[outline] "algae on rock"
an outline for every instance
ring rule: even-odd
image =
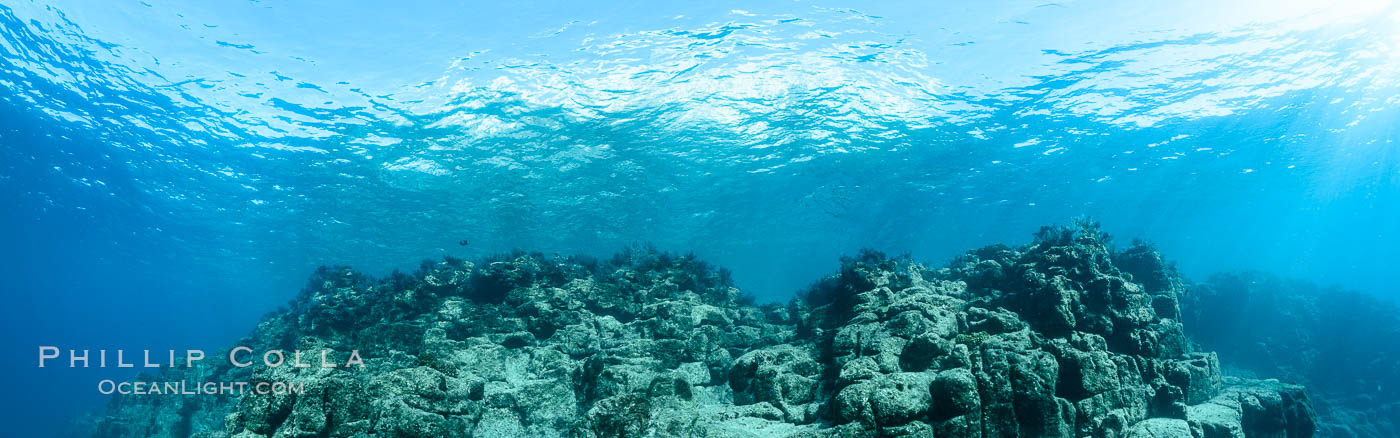
[[[692,258],[632,247],[607,262],[517,252],[474,263],[456,259],[424,264],[417,273],[373,279],[344,267],[320,269],[287,310],[269,315],[241,344],[258,349],[359,350],[366,368],[237,368],[216,365],[167,371],[163,379],[294,381],[307,385],[303,394],[168,399],[133,396],[116,397],[94,428],[96,437],[577,437],[784,436],[1127,437],[1186,431],[1194,436],[1311,437],[1312,407],[1299,386],[1223,379],[1214,353],[1193,351],[1183,332],[1178,304],[1185,282],[1144,244],[1116,254],[1095,224],[1082,223],[1070,228],[1046,228],[1023,247],[995,246],[969,252],[946,267],[931,268],[871,251],[843,260],[841,269],[786,305],[751,305],[723,272]]]

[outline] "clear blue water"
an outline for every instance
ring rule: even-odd
[[[1400,9],[1386,2],[1168,2],[1127,6],[1117,2],[1011,2],[1001,6],[803,2],[616,3],[605,7],[559,2],[495,8],[449,2],[112,2],[3,0],[0,4],[0,275],[7,435],[38,436],[102,401],[92,384],[100,376],[130,377],[124,371],[36,368],[35,347],[217,350],[245,333],[260,316],[288,300],[318,264],[349,264],[378,275],[441,255],[476,256],[512,249],[604,255],[635,241],[695,254],[731,269],[740,287],[766,301],[782,300],[835,267],[839,256],[868,246],[937,263],[978,245],[1023,242],[1040,226],[1089,214],[1119,238],[1149,238],[1191,277],[1252,268],[1393,297],[1400,228]]]

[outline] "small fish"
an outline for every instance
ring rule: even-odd
[[[461,246],[466,246],[470,244],[469,240],[462,240],[457,243]]]

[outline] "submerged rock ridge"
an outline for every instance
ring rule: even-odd
[[[1193,286],[1182,305],[1187,332],[1204,347],[1221,351],[1221,362],[1239,374],[1256,374],[1306,384],[1317,406],[1320,437],[1400,437],[1400,349],[1400,306],[1356,291],[1320,287],[1307,281],[1290,280],[1259,272],[1215,274],[1205,282]]]
[[[944,268],[931,268],[869,250],[843,260],[839,272],[820,281],[786,305],[752,305],[726,275],[694,258],[633,247],[604,262],[517,252],[472,263],[456,259],[424,264],[418,272],[373,279],[344,267],[321,268],[289,308],[268,315],[241,344],[256,349],[360,351],[365,368],[234,367],[218,364],[166,369],[158,380],[301,382],[303,394],[222,396],[117,396],[92,428],[98,437],[1023,437],[1312,437],[1315,413],[1302,387],[1277,382],[1222,377],[1216,354],[1194,350],[1184,335],[1179,304],[1185,283],[1155,251],[1142,243],[1116,253],[1096,224],[1080,223],[1070,227],[1046,227],[1022,247],[993,246],[969,252]]]

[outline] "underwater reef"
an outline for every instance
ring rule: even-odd
[[[1219,351],[1221,360],[1233,373],[1266,376],[1306,385],[1317,407],[1320,437],[1400,437],[1400,308],[1394,303],[1354,291],[1320,287],[1310,282],[1285,279],[1259,272],[1214,274],[1207,282],[1192,286],[1182,303],[1187,333],[1203,347]]]
[[[633,247],[606,261],[513,253],[475,262],[450,258],[424,264],[418,272],[375,279],[345,267],[322,267],[287,309],[270,314],[239,344],[257,350],[360,351],[365,368],[234,367],[214,361],[162,370],[159,380],[303,382],[305,394],[221,396],[117,396],[91,426],[94,437],[1183,437],[1312,437],[1317,419],[1307,392],[1298,385],[1222,376],[1216,353],[1196,349],[1187,338],[1179,303],[1187,287],[1176,271],[1146,244],[1116,252],[1096,224],[1043,228],[1031,243],[1018,247],[994,246],[971,251],[940,268],[870,251],[843,260],[839,272],[819,281],[785,305],[755,305],[734,287],[727,274],[694,258]]]

